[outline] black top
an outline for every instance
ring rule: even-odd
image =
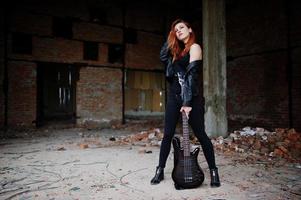
[[[177,94],[181,94],[181,87],[178,80],[178,76],[179,74],[184,75],[186,71],[188,64],[189,66],[190,54],[188,53],[186,53],[183,57],[178,60],[175,60],[173,64],[172,63],[173,70],[174,68],[175,75],[170,85],[170,92],[173,93]]]

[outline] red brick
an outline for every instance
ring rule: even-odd
[[[80,75],[79,80],[77,83],[77,96],[76,100],[77,104],[77,114],[79,118],[77,122],[80,124],[85,125],[94,126],[98,127],[112,122],[121,121],[122,117],[122,98],[121,83],[122,73],[120,69],[113,69],[90,67],[84,67],[80,69]]]
[[[36,64],[28,62],[10,62],[8,66],[9,83],[8,102],[8,126],[23,126],[30,127],[35,126],[32,121],[36,120],[36,94],[37,90],[36,81]]]

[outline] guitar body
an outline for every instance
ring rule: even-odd
[[[196,148],[193,152],[190,152],[190,156],[184,156],[184,152],[181,148],[180,140],[178,137],[174,137],[172,143],[173,143],[174,151],[174,167],[172,173],[172,178],[175,184],[176,189],[186,189],[195,188],[199,186],[203,183],[204,179],[204,174],[201,168],[198,163],[197,159],[200,148]]]

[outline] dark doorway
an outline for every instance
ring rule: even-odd
[[[38,85],[37,106],[38,104],[37,113],[38,118],[37,121],[37,126],[58,123],[74,123],[76,114],[76,80],[77,74],[75,69],[76,68],[69,64],[45,63],[41,63],[38,65],[37,76]]]

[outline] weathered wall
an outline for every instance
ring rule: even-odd
[[[68,63],[75,66],[87,66],[80,68],[76,92],[76,115],[78,124],[95,126],[100,125],[121,122],[122,116],[122,63],[110,63],[108,59],[110,44],[116,44],[123,45],[123,36],[125,27],[123,25],[122,4],[114,1],[110,2],[101,1],[96,5],[90,5],[91,2],[81,1],[76,2],[65,0],[57,4],[50,1],[12,4],[8,7],[9,11],[8,20],[8,40],[9,82],[9,109],[8,121],[10,126],[33,126],[36,119],[37,93],[36,65],[40,67],[39,63]],[[162,31],[162,20],[159,10],[160,5],[144,2],[150,5],[146,11],[141,3],[127,3],[125,15],[125,26],[137,30],[137,44],[125,44],[125,67],[146,70],[162,69],[162,65],[159,60],[158,55],[162,41],[161,31]],[[17,54],[12,51],[13,33],[26,33],[32,37],[32,53],[26,54]],[[53,25],[55,17],[62,17],[72,21],[72,38],[56,37],[53,32]],[[98,43],[98,60],[87,60],[83,59],[85,41]],[[3,92],[1,91],[0,106],[0,123],[4,123],[4,111]],[[1,89],[3,82],[3,73],[1,73]],[[3,64],[1,64],[0,71],[4,71]],[[1,53],[4,48],[1,41]]]
[[[292,41],[292,45],[296,45],[301,38],[296,33],[300,32],[300,26],[296,22],[298,18],[297,9],[293,12],[289,12],[290,23],[286,12],[286,4],[284,0],[270,1],[235,1],[229,0],[226,7],[227,23],[227,54],[228,58],[227,67],[227,107],[230,129],[239,128],[246,125],[255,126],[260,126],[268,128],[281,127],[289,127],[289,81],[293,81],[293,105],[296,110],[300,111],[300,100],[301,95],[297,91],[300,87],[297,83],[300,79],[300,72],[297,71],[298,61],[297,55],[298,49],[294,49],[292,55],[293,74],[289,80],[288,67],[288,28],[293,30],[290,36]],[[294,114],[294,121],[300,121],[300,115]],[[291,7],[296,8],[295,4],[301,4],[296,1],[292,1]],[[298,124],[294,122],[294,126],[300,128]]]
[[[122,71],[120,70],[102,68],[88,67],[84,67],[80,69],[79,81],[77,83],[77,89],[76,93],[78,124],[86,126],[91,126],[108,125],[111,123],[120,123],[122,119],[122,96],[121,85]]]
[[[120,110],[122,95],[120,91],[122,63],[108,63],[109,44],[123,44],[123,32],[125,27],[133,28],[137,33],[137,44],[125,44],[125,67],[137,70],[162,70],[163,68],[158,58],[158,54],[169,27],[169,22],[184,13],[172,6],[167,6],[169,1],[162,3],[145,1],[127,2],[125,14],[124,28],[122,6],[119,1],[97,1],[99,6],[92,6],[85,1],[75,1],[64,0],[57,4],[52,1],[47,1],[35,1],[31,4],[23,2],[11,6],[8,18],[9,29],[8,33],[9,93],[8,121],[10,125],[25,125],[32,126],[36,113],[36,79],[35,74],[37,63],[41,62],[54,63],[68,63],[87,67],[81,68],[77,91],[77,106],[78,122],[82,123],[91,116],[95,117],[95,121],[104,120],[99,106],[94,113],[93,106],[107,105],[107,97],[97,97],[97,103],[93,103],[91,94],[84,93],[95,83],[101,91],[109,81],[114,86],[111,90],[116,92],[116,108],[109,111],[112,120],[120,120],[121,116]],[[247,125],[268,127],[289,127],[289,110],[291,106],[292,126],[301,130],[301,94],[300,48],[301,44],[300,1],[296,0],[287,1],[283,0],[249,1],[226,0],[227,69],[227,111],[230,129],[235,129]],[[32,36],[32,55],[12,54],[11,49],[12,44],[11,37],[14,32],[26,33]],[[54,36],[52,32],[53,20],[57,16],[71,19],[72,23],[73,37],[69,39]],[[3,54],[4,50],[3,31],[1,31],[0,46],[0,127],[4,122],[4,104],[3,81],[4,75]],[[83,45],[85,41],[98,42],[99,50],[98,61],[83,60]],[[200,19],[193,22],[200,37],[201,30],[201,11],[199,7],[192,12],[185,15]],[[100,19],[92,18],[91,9],[102,10]],[[114,77],[110,80],[97,80],[104,72]],[[289,19],[286,10],[286,1],[290,3]],[[24,101],[16,101],[20,98],[28,98]],[[105,94],[110,91],[106,89],[100,94]],[[287,67],[290,61],[292,68]],[[290,42],[290,51],[287,50]],[[19,83],[22,90],[17,87]],[[289,93],[292,97],[290,103]],[[85,107],[85,103],[90,106]]]
[[[8,126],[16,126],[31,127],[35,126],[36,114],[36,94],[37,90],[36,79],[36,63],[26,62],[12,61],[8,63],[8,75],[9,85],[8,92],[9,90],[8,101]]]
[[[300,1],[296,0],[293,0],[291,5],[290,6],[290,40],[291,52],[292,72],[291,70],[292,78],[292,115],[293,119],[292,123],[294,127],[301,131],[301,76],[301,41],[301,25],[300,21],[301,17],[301,5]]]
[[[5,105],[4,101],[5,97],[4,92],[4,64],[5,66],[4,59],[4,48],[5,50],[4,44],[5,46],[4,37],[4,29],[3,31],[4,25],[4,7],[0,8],[1,12],[0,17],[0,26],[2,27],[2,31],[0,31],[0,130],[4,125],[5,111]]]
[[[162,36],[158,36],[150,33],[140,32],[138,32],[138,38],[137,36],[138,43],[136,44],[127,44],[126,49],[127,49],[125,57],[126,63],[126,67],[130,68],[141,69],[151,69],[149,70],[158,69],[162,69],[162,64],[160,63],[159,56],[160,49],[163,43],[163,41]]]

